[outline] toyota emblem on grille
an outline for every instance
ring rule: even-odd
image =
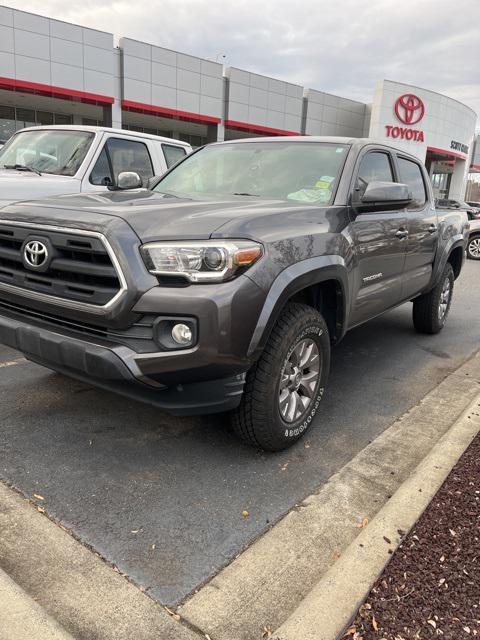
[[[25,245],[24,250],[24,259],[27,265],[33,268],[38,268],[43,267],[46,263],[48,259],[48,250],[46,245],[41,242],[36,240],[32,240]]]

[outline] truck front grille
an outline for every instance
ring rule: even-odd
[[[115,298],[122,288],[121,276],[112,260],[112,256],[100,234],[66,230],[45,225],[23,226],[0,222],[0,284],[8,285],[34,294],[41,294],[59,299],[101,307],[105,306]],[[25,247],[32,241],[38,241],[48,248],[48,258],[43,268],[32,268],[25,259]]]

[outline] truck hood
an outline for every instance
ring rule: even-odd
[[[48,197],[60,194],[77,193],[80,191],[80,181],[72,177],[43,174],[40,176],[32,172],[0,169],[0,208],[12,202]]]
[[[304,206],[279,200],[268,200],[242,196],[230,196],[225,199],[184,199],[153,192],[145,189],[125,192],[117,191],[63,196],[37,201],[16,203],[0,211],[0,218],[83,228],[108,228],[114,220],[120,218],[130,226],[142,242],[177,239],[206,239],[230,221],[237,220],[239,224],[228,224],[231,237],[242,227],[241,220],[258,220],[282,211],[291,213],[299,209],[305,210]]]

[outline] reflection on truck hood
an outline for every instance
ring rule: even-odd
[[[31,202],[24,202],[9,206],[1,212],[0,217],[15,219],[29,219],[33,221],[72,226],[76,223],[83,229],[88,222],[107,227],[109,219],[120,218],[129,224],[143,242],[165,239],[193,238],[202,239],[207,238],[218,229],[233,220],[238,221],[238,233],[244,219],[255,220],[283,211],[292,212],[299,210],[305,211],[305,206],[278,200],[268,200],[251,197],[239,197],[233,196],[224,198],[195,200],[166,196],[143,189],[131,191],[118,191],[60,196]]]
[[[23,171],[0,169],[0,207],[12,202],[35,199],[48,197],[60,194],[67,194],[78,193],[80,189],[80,181],[71,177],[43,174],[40,176],[35,173]]]

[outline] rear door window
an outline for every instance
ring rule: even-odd
[[[173,145],[169,145],[163,144],[162,147],[164,154],[167,167],[168,169],[175,164],[180,160],[185,157],[186,153],[186,149],[183,147]]]
[[[427,198],[425,184],[420,166],[415,162],[406,158],[398,157],[399,179],[400,182],[408,185],[412,193],[413,200],[409,208],[420,208],[424,206]]]

